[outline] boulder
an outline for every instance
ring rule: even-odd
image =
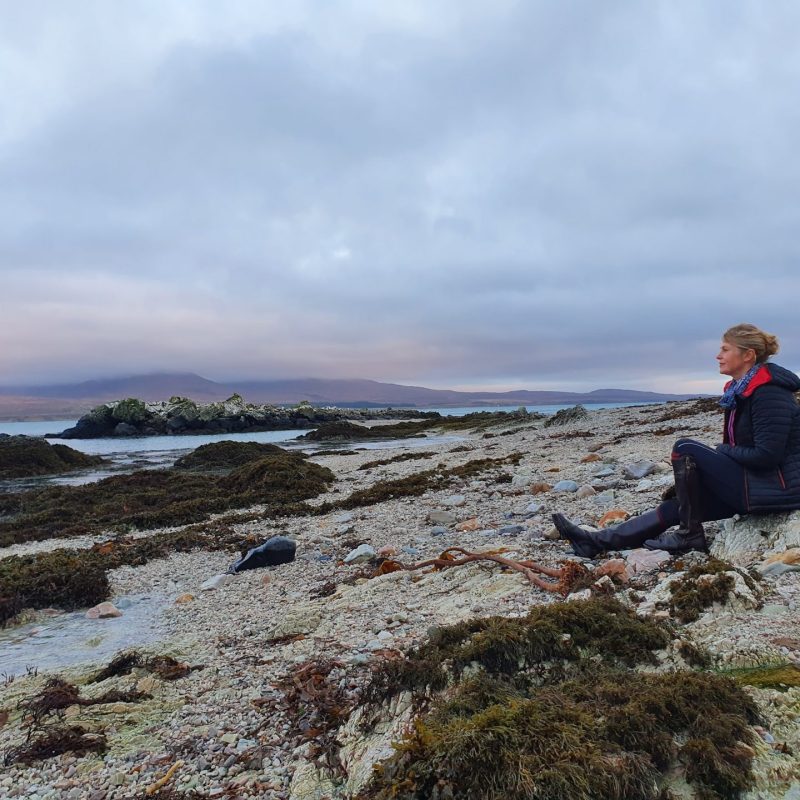
[[[800,547],[800,510],[792,512],[768,515],[751,515],[727,519],[710,548],[713,555],[738,566],[747,566],[760,562],[766,557],[782,553],[790,549]]]
[[[99,619],[114,618],[123,616],[122,612],[109,602],[103,602],[87,610],[85,616],[89,619]]]
[[[249,550],[245,556],[229,567],[229,572],[236,573],[247,570],[289,563],[295,559],[296,549],[296,543],[287,537],[281,536],[273,536],[259,546]]]
[[[570,408],[562,409],[557,412],[552,416],[545,420],[544,427],[560,426],[588,418],[588,412],[581,404]]]

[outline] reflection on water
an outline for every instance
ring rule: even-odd
[[[162,611],[171,601],[163,595],[133,595],[112,600],[124,615],[118,618],[90,620],[85,617],[85,610],[43,618],[37,622],[7,629],[0,629],[0,675],[22,675],[30,665],[46,672],[83,663],[97,663],[110,660],[119,650],[136,647],[158,639],[162,634],[160,619]]]

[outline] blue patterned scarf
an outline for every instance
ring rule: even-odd
[[[733,380],[725,391],[719,402],[724,409],[731,409],[735,407],[737,402],[737,397],[743,393],[747,388],[751,380],[763,365],[756,363],[740,380]]]

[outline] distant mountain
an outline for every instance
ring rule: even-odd
[[[150,401],[165,400],[174,395],[185,396],[201,402],[222,400],[237,392],[247,401],[255,403],[296,403],[302,400],[321,405],[381,405],[430,407],[434,406],[533,405],[627,402],[657,402],[686,399],[697,395],[678,395],[619,389],[600,389],[585,393],[554,391],[516,390],[504,392],[466,392],[387,383],[363,379],[330,379],[306,378],[265,381],[237,381],[218,383],[192,373],[143,375],[60,385],[0,387],[0,417],[48,416],[80,413],[100,403],[127,397],[135,397]]]

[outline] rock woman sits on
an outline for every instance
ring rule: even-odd
[[[675,494],[654,509],[608,529],[589,532],[574,524],[560,514],[553,514],[553,522],[563,538],[569,539],[576,555],[593,558],[605,550],[623,550],[642,546],[677,553],[708,549],[702,523],[745,513],[764,513],[800,509],[800,408],[793,394],[800,389],[800,378],[794,373],[767,360],[779,350],[777,338],[750,324],[739,324],[724,332],[718,358],[720,373],[731,376],[720,402],[724,410],[723,443],[712,448],[691,439],[678,439],[670,456],[675,478]]]

